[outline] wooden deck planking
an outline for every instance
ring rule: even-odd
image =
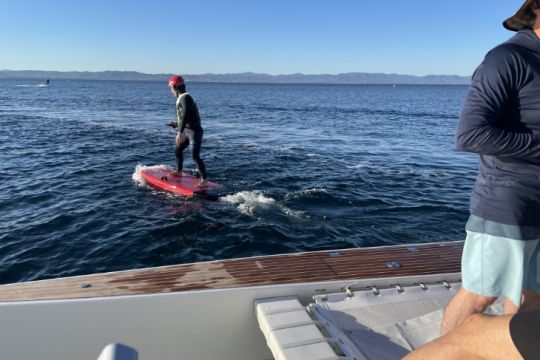
[[[456,242],[421,244],[372,248],[362,248],[236,259],[107,273],[5,285],[0,285],[0,301],[24,301],[54,299],[67,299],[171,292],[251,286],[301,283],[410,275],[425,275],[441,273],[455,273],[460,271],[460,264],[463,242]],[[386,265],[391,261],[399,262],[400,268],[392,269]],[[91,284],[84,289],[81,284]],[[415,247],[416,251],[412,253],[409,249]]]

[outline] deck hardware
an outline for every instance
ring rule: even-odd
[[[320,300],[324,301],[328,301],[328,296],[326,295],[322,295],[320,298]]]
[[[443,281],[442,283],[449,291],[451,288],[451,286],[447,281]]]
[[[328,254],[330,255],[328,256],[333,257],[339,257],[342,255],[338,252],[332,252]]]
[[[373,286],[372,289],[373,294],[377,296],[380,296],[381,294],[377,287],[375,286]]]
[[[92,287],[92,284],[90,283],[81,283],[80,286],[80,288],[88,288]]]
[[[349,285],[350,286],[346,286],[345,290],[347,294],[347,298],[348,296],[349,298],[354,296],[354,294],[352,290],[351,291],[351,286]]]
[[[391,262],[387,262],[387,267],[393,269],[397,269],[401,267],[401,266],[398,262],[394,261],[389,261]]]
[[[398,293],[402,293],[406,291],[398,284],[396,284],[395,287]]]
[[[420,283],[419,286],[420,286],[422,290],[427,291],[428,289],[428,288],[424,283]]]
[[[418,248],[414,247],[408,247],[407,250],[412,253],[416,253],[419,252]]]

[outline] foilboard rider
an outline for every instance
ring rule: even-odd
[[[169,79],[168,84],[171,92],[176,98],[176,109],[177,121],[166,124],[171,127],[177,129],[175,152],[176,160],[176,176],[182,176],[183,164],[183,152],[188,145],[191,145],[191,154],[201,178],[198,186],[203,187],[207,185],[207,174],[205,165],[200,156],[204,131],[201,125],[201,120],[197,106],[193,98],[186,90],[186,86],[183,78],[178,75],[174,75]]]

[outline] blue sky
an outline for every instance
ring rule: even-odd
[[[306,74],[356,72],[377,72],[421,75],[434,74],[470,75],[488,50],[513,35],[502,27],[501,22],[517,10],[524,1],[506,0],[386,0],[341,0],[337,1],[271,0],[190,0],[114,1],[40,0],[7,0],[0,3],[0,69],[79,71],[130,70],[151,73],[229,73],[249,71],[278,74],[302,72]]]

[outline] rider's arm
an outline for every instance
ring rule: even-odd
[[[187,124],[187,117],[188,103],[187,99],[189,98],[189,95],[181,96],[181,97],[179,101],[179,108],[180,106],[182,110],[181,112],[181,116],[179,127],[179,132],[181,133],[184,131]],[[193,101],[192,98],[191,101]]]

